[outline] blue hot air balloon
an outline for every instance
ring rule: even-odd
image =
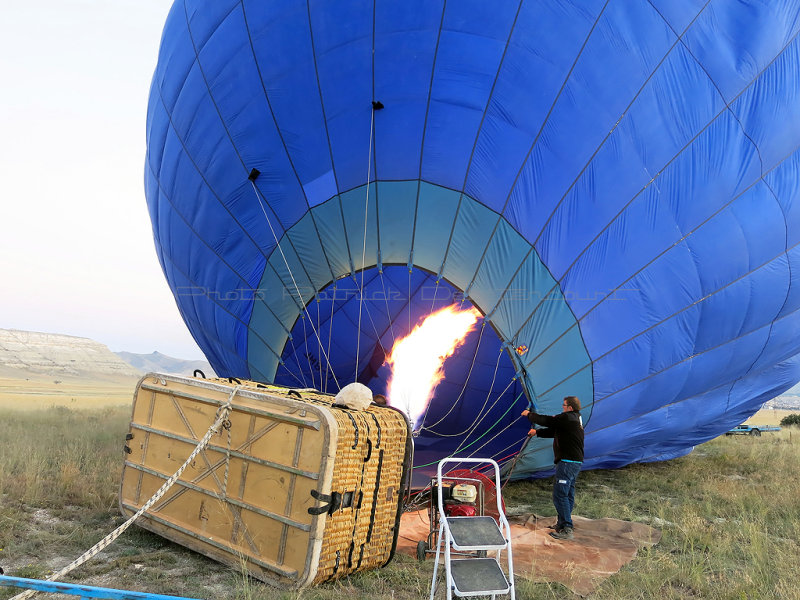
[[[673,458],[737,424],[800,379],[800,196],[800,48],[799,2],[735,0],[457,0],[177,0],[166,22],[147,112],[146,194],[159,258],[186,324],[218,374],[332,391],[356,379],[382,392],[388,377],[385,355],[423,318],[446,305],[478,309],[484,317],[450,359],[418,431],[415,460],[420,477],[442,456],[456,454],[508,459],[518,450],[529,426],[518,415],[531,403],[542,413],[558,413],[565,394],[581,398],[586,432],[586,469]],[[553,462],[549,443],[534,439],[516,466],[515,477],[544,472]]]

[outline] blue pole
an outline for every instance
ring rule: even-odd
[[[197,600],[183,597],[122,590],[96,587],[74,584],[6,576],[0,575],[0,586],[13,587],[31,589],[42,592],[67,594],[85,599],[94,598],[112,600]]]

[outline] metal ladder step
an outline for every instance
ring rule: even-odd
[[[510,592],[510,585],[497,560],[493,558],[456,559],[451,561],[451,574],[454,586],[453,593],[460,597],[493,594],[504,594]]]
[[[479,516],[475,517],[447,517],[447,522],[453,541],[453,548],[460,551],[491,550],[500,550],[506,547],[506,542],[494,518],[490,516]]]

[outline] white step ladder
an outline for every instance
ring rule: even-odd
[[[434,600],[440,554],[443,548],[447,600],[452,600],[452,596],[465,597],[490,595],[493,599],[498,595],[508,594],[511,600],[515,600],[515,594],[510,526],[502,508],[499,465],[492,459],[447,458],[440,461],[437,468],[437,485],[439,520],[436,554],[431,589],[430,600]],[[494,467],[497,506],[499,525],[492,516],[448,517],[444,511],[442,484],[443,479],[442,468],[445,463],[469,463],[490,464]],[[459,559],[451,559],[451,550],[462,552],[476,552],[476,556]],[[506,573],[501,566],[501,556],[506,551]],[[493,557],[481,557],[488,552],[494,553]]]

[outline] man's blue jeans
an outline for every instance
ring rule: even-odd
[[[558,517],[556,526],[558,530],[565,527],[573,527],[571,515],[574,504],[575,484],[578,475],[581,469],[581,463],[567,462],[561,460],[556,465],[555,477],[553,491],[553,501]]]

